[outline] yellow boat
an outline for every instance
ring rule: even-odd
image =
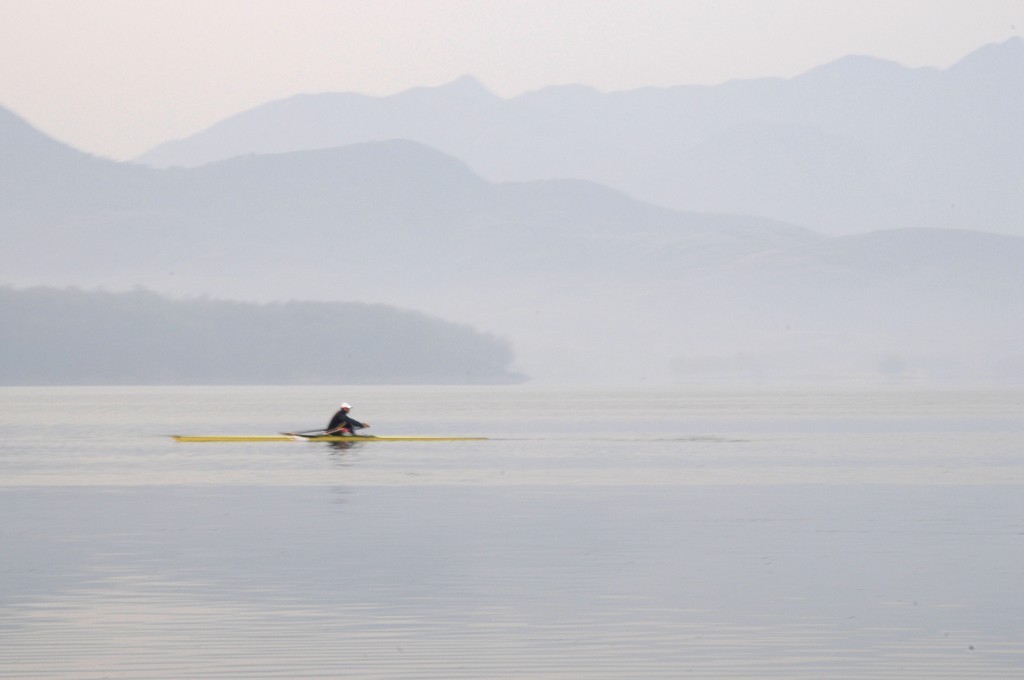
[[[286,433],[275,435],[170,435],[173,439],[179,442],[267,442],[290,441],[335,442],[375,442],[408,441],[428,442],[433,441],[476,441],[488,439],[484,437],[423,436],[368,436],[360,435],[338,436],[305,436]]]

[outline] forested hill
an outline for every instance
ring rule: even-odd
[[[385,305],[299,302],[256,304],[198,299],[172,300],[144,290],[125,293],[89,292],[73,289],[0,287],[0,384],[172,384],[509,383],[521,379],[509,369],[513,357],[507,343],[466,326]]]

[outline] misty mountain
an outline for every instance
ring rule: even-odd
[[[505,383],[519,379],[508,368],[512,358],[509,348],[502,342],[462,326],[412,312],[382,306],[351,303],[281,303],[261,305],[199,299],[172,301],[146,291],[113,293],[37,288],[21,290],[0,287],[0,384],[202,384]]]
[[[2,282],[12,285],[83,286],[122,290],[138,285],[167,295],[205,295],[251,301],[324,300],[387,304],[469,324],[510,340],[517,370],[544,381],[715,380],[725,377],[768,380],[841,377],[1023,381],[1024,238],[970,231],[937,229],[892,230],[836,238],[779,222],[750,217],[685,213],[638,201],[621,192],[578,179],[496,183],[481,178],[462,162],[416,142],[395,140],[299,152],[242,156],[193,168],[160,169],[102,160],[61,149],[22,121],[9,116],[0,147],[20,150],[3,158],[3,177],[19,177],[19,167],[32,170],[33,197],[4,185],[0,216]]]
[[[158,170],[85,157],[95,165],[58,161],[32,180],[37,191],[52,198],[45,202],[13,196],[0,210],[8,247],[2,256],[9,279],[21,281],[93,285],[143,284],[155,289],[200,294],[209,292],[202,281],[217,281],[218,290],[237,282],[233,295],[270,299],[285,296],[378,299],[387,294],[406,296],[414,289],[446,294],[483,276],[516,278],[533,273],[646,279],[660,265],[673,277],[682,263],[701,268],[771,247],[782,247],[822,238],[808,230],[752,218],[690,215],[642,203],[590,182],[571,181],[493,184],[480,178],[457,160],[414,142],[396,140],[300,153],[246,156],[191,169]],[[640,250],[658,257],[622,259],[621,253]],[[41,136],[25,124],[20,134],[32,140]]]
[[[148,173],[135,166],[101,159],[73,149],[48,137],[8,110],[0,107],[0,201],[6,213],[21,211],[34,215],[48,212],[54,215],[64,214],[78,206],[91,205],[95,207],[114,205],[126,187],[136,183],[138,178],[158,174],[154,172]]]
[[[835,234],[918,227],[946,227],[1024,235],[1024,80],[1024,39],[981,48],[947,69],[909,68],[874,58],[850,56],[789,79],[735,81],[716,86],[685,86],[604,93],[582,86],[551,87],[507,99],[496,97],[469,76],[439,88],[418,88],[384,98],[345,93],[299,95],[243,112],[186,139],[167,142],[140,156],[138,161],[159,167],[197,165],[251,153],[278,153],[398,138],[415,140],[461,159],[487,180],[499,182],[573,178],[598,182],[649,202],[688,211],[756,215]]]

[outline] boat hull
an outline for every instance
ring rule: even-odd
[[[282,434],[278,435],[171,435],[173,439],[179,442],[273,442],[296,441],[331,442],[379,442],[412,441],[426,442],[433,441],[477,441],[487,439],[483,437],[413,436],[317,436],[309,437],[294,435]]]

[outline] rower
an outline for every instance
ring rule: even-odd
[[[353,435],[357,429],[369,428],[369,424],[360,422],[348,415],[352,407],[347,403],[341,403],[339,410],[333,415],[324,433],[326,435]]]

